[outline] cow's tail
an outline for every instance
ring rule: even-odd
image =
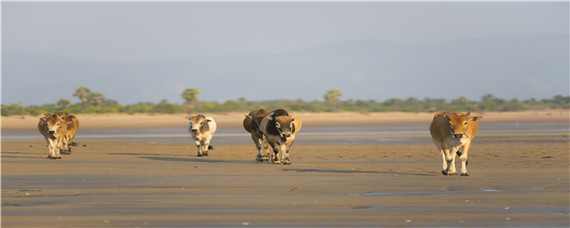
[[[72,141],[71,146],[77,146],[79,145],[75,142],[73,142]]]
[[[214,149],[213,146],[209,145],[208,148],[208,150],[210,150]]]

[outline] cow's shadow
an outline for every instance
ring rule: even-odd
[[[426,176],[433,176],[437,174],[426,173],[406,172],[382,171],[378,171],[358,170],[346,170],[324,169],[282,169],[285,171],[289,171],[305,173],[331,173],[352,174],[380,174],[401,175],[405,175]]]
[[[181,162],[191,162],[212,163],[240,163],[249,164],[253,164],[257,161],[233,160],[214,159],[206,158],[208,157],[196,158],[185,158],[169,157],[149,156],[140,156],[139,158],[147,159],[151,160],[160,161]]]

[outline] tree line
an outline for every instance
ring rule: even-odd
[[[301,99],[293,100],[283,100],[249,101],[244,98],[222,102],[199,101],[197,96],[201,94],[198,89],[192,88],[185,89],[181,95],[184,104],[173,103],[163,100],[157,103],[149,102],[140,102],[136,104],[120,105],[116,100],[108,99],[100,92],[93,91],[85,87],[80,87],[71,95],[80,101],[73,104],[70,100],[63,98],[52,104],[23,106],[18,104],[1,105],[1,116],[20,115],[39,115],[45,113],[63,112],[72,113],[126,113],[130,114],[141,113],[166,113],[229,112],[247,112],[261,108],[268,110],[283,108],[297,112],[333,112],[337,111],[370,112],[435,112],[451,110],[464,111],[513,111],[551,109],[570,109],[570,96],[557,95],[549,99],[542,99],[538,100],[533,98],[521,101],[515,98],[508,100],[489,94],[482,97],[480,101],[474,101],[462,96],[453,100],[428,98],[420,99],[412,97],[406,99],[392,98],[383,101],[369,100],[355,100],[351,99],[341,100],[342,92],[336,89],[327,90],[322,100],[305,101]]]

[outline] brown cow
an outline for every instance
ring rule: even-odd
[[[51,115],[47,114],[40,118],[38,125],[38,128],[40,132],[44,137],[48,145],[49,150],[48,154],[48,158],[53,159],[61,159],[60,151],[64,150],[64,146],[65,136],[68,126],[64,119],[54,114]]]
[[[61,152],[60,150],[60,153],[65,154],[71,154],[71,147],[77,145],[73,141],[76,135],[77,130],[79,127],[79,121],[75,115],[67,113],[59,112],[54,113],[54,116],[55,115],[63,120],[67,123],[67,130],[65,134],[65,139],[63,143],[63,148]],[[50,116],[52,114],[44,114],[44,119]]]
[[[64,113],[64,119],[68,125],[65,137],[66,137],[64,144],[65,144],[66,150],[64,150],[64,153],[69,154],[71,154],[71,146],[76,144],[73,142],[76,135],[76,133],[79,127],[79,121],[76,116],[72,114]]]
[[[269,144],[263,134],[259,129],[261,122],[267,113],[264,109],[260,109],[256,111],[252,111],[247,115],[245,115],[243,122],[243,126],[245,130],[251,134],[251,137],[255,144],[258,151],[258,154],[256,160],[260,162],[267,161],[269,160],[269,149],[268,151]]]
[[[470,116],[470,111],[465,114],[454,112],[440,112],[435,115],[430,126],[430,132],[433,140],[439,151],[441,152],[443,161],[443,168],[442,173],[445,175],[452,175],[457,174],[455,167],[455,153],[460,157],[462,163],[461,170],[461,176],[469,176],[466,167],[468,159],[468,152],[470,148],[472,139],[476,136],[478,129],[478,125],[476,121],[483,118],[482,116]]]

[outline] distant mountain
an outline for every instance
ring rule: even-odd
[[[131,104],[143,101],[157,102],[163,99],[178,103],[182,102],[180,95],[185,88],[198,88],[203,93],[198,97],[202,100],[217,101],[242,98],[250,100],[293,99],[313,100],[321,99],[326,90],[336,88],[344,93],[343,99],[373,99],[381,101],[393,97],[441,98],[454,99],[463,95],[474,101],[489,93],[502,98],[549,98],[558,94],[569,94],[569,35],[547,34],[543,35],[473,39],[468,39],[436,44],[423,44],[375,40],[356,40],[337,43],[306,49],[274,54],[225,56],[197,58],[184,58],[126,63],[104,62],[13,50],[2,52],[2,103],[7,104],[22,101],[24,105],[54,103],[61,98],[67,98],[75,102],[79,101],[71,96],[77,87],[84,86],[103,93],[107,98],[117,100],[122,104]]]

